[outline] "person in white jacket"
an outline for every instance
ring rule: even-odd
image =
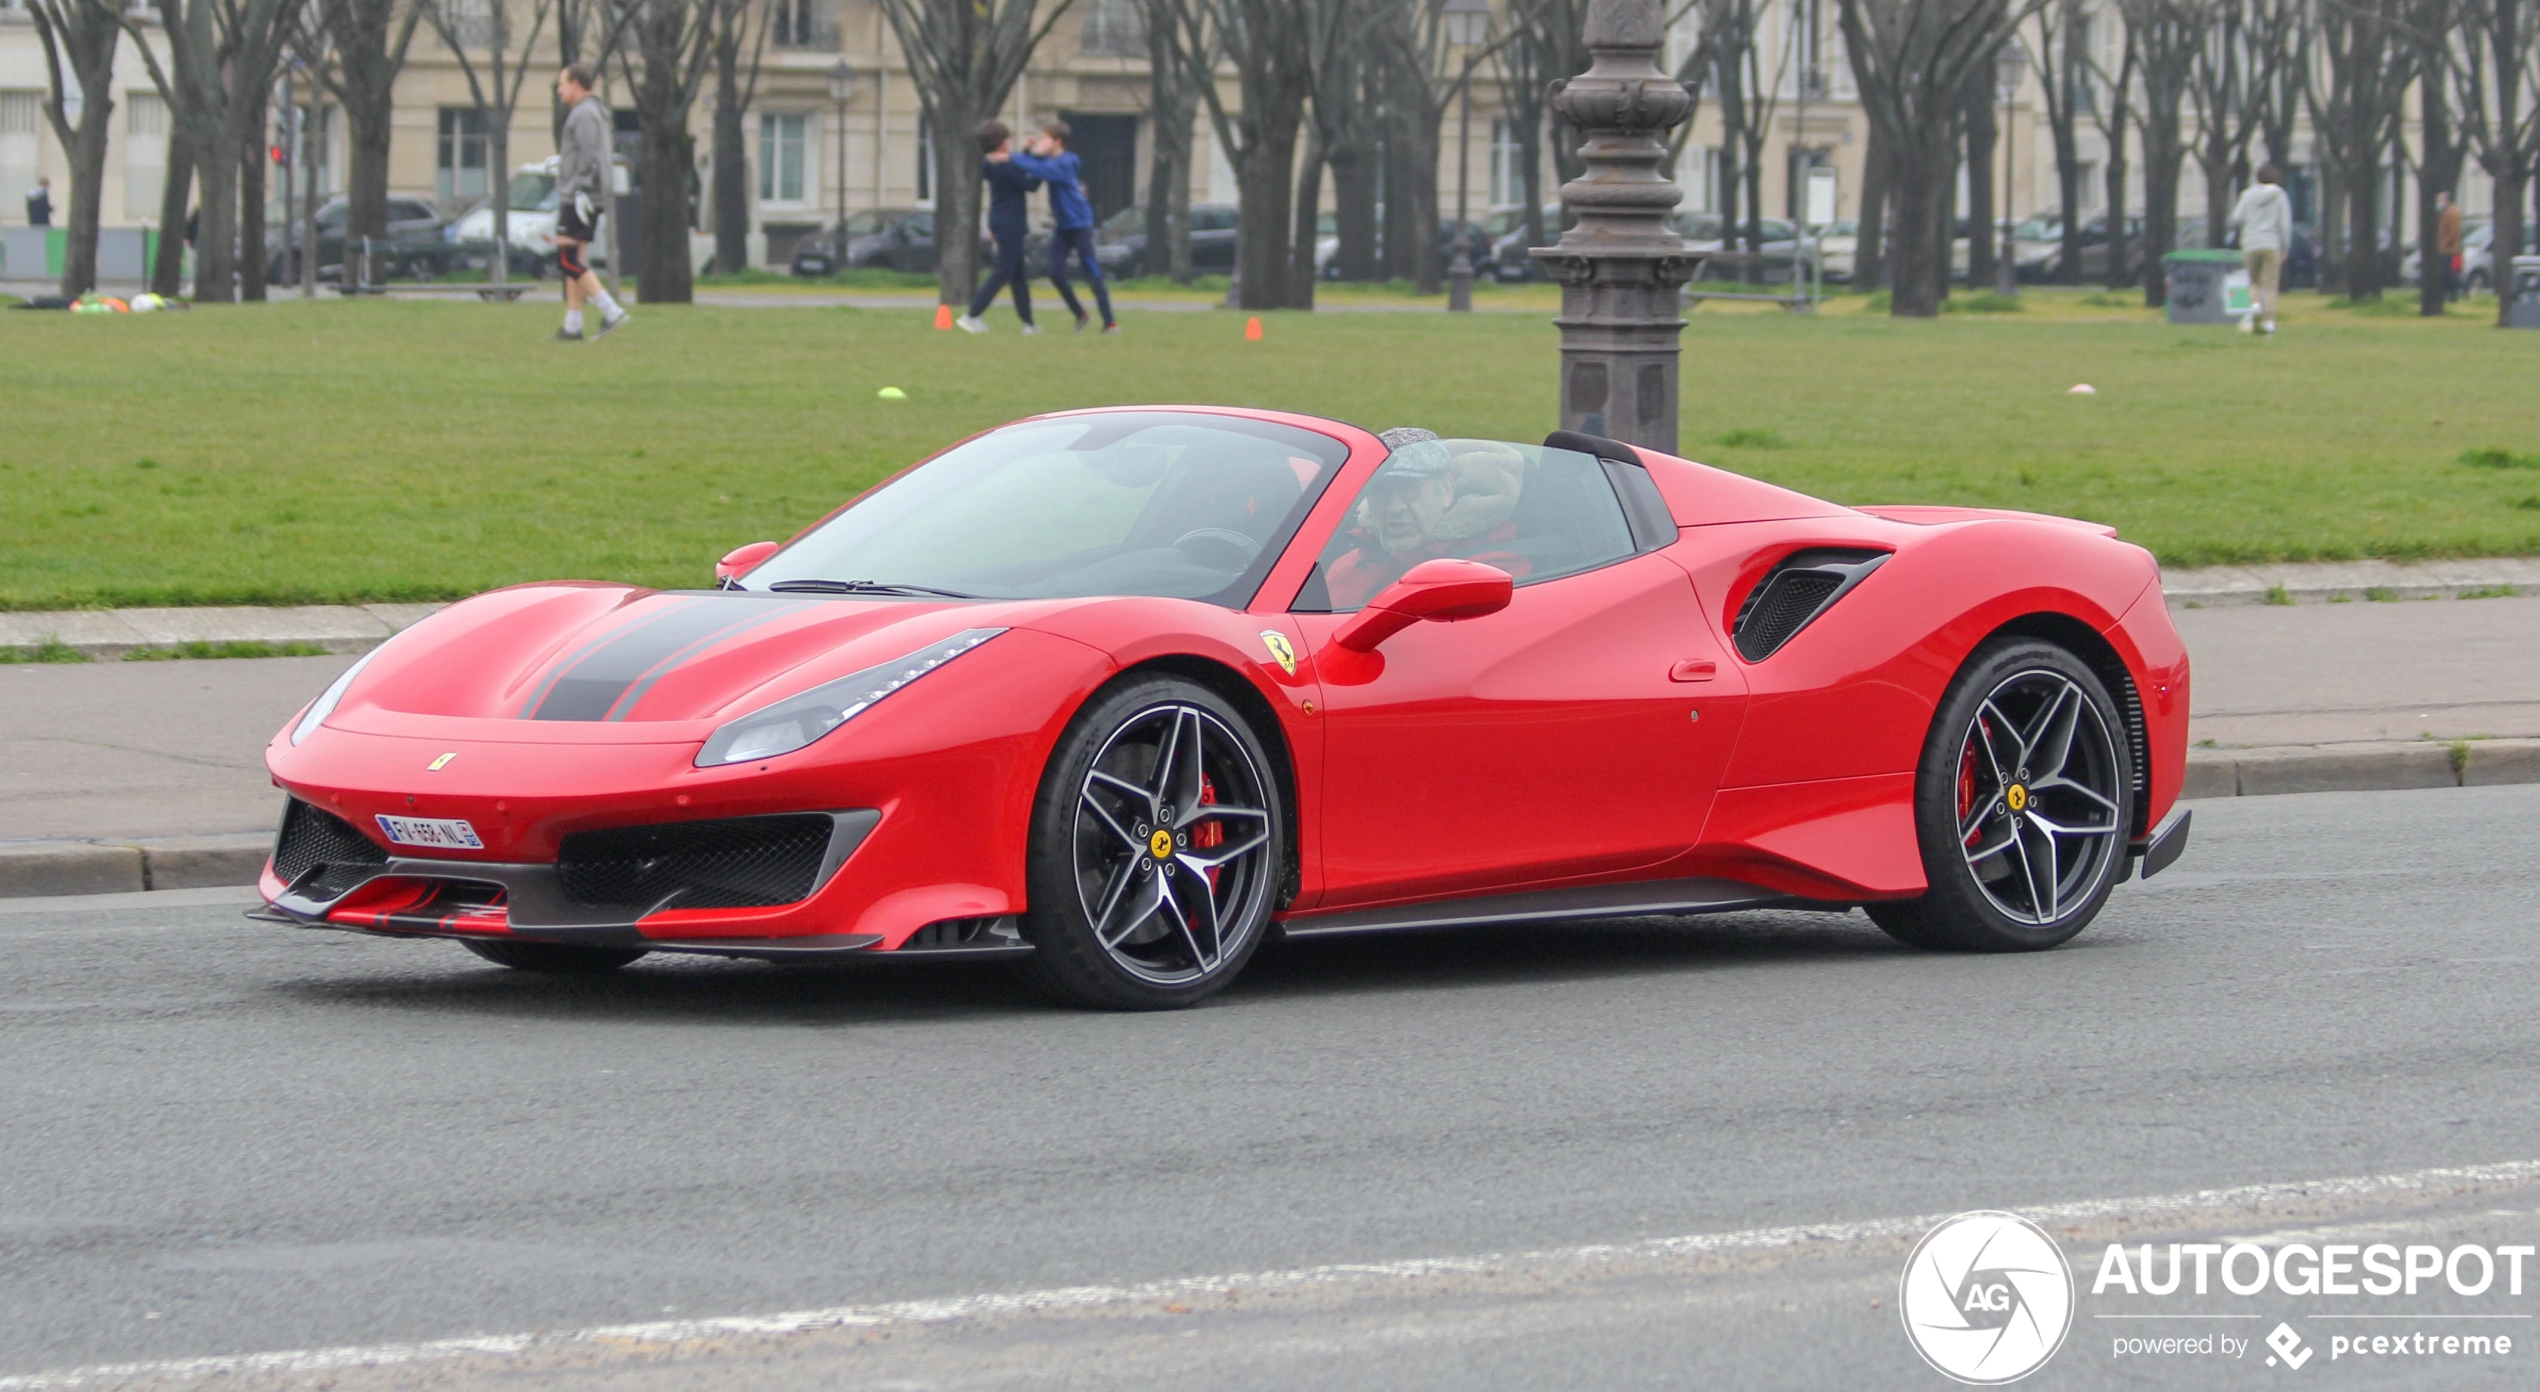
[[[2253,313],[2241,323],[2242,331],[2275,333],[2281,269],[2292,239],[2291,202],[2281,186],[2281,173],[2271,163],[2258,169],[2255,183],[2241,195],[2228,221],[2238,232],[2253,294]]]

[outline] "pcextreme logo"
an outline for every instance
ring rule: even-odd
[[[1971,1385],[1997,1385],[2017,1381],[2046,1364],[2065,1341],[2074,1315],[2075,1291],[2071,1271],[2058,1247],[2039,1227],[2013,1213],[1978,1210],[1947,1219],[1925,1236],[1909,1256],[1900,1284],[1900,1312],[1909,1341],[1933,1368],[1954,1380]]]

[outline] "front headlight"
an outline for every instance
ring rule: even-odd
[[[290,733],[290,742],[295,747],[304,742],[332,713],[349,687],[367,665],[387,645],[385,640],[374,648],[346,670],[310,706]]]
[[[893,661],[845,676],[772,704],[718,727],[693,761],[696,767],[712,767],[774,757],[804,748],[895,691],[1007,630],[1000,629],[968,629]]]

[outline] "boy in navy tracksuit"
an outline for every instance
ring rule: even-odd
[[[1010,158],[1010,129],[1000,121],[990,120],[981,125],[975,134],[983,155],[981,174],[990,191],[988,222],[996,250],[994,271],[956,323],[967,332],[986,333],[988,328],[980,318],[1003,287],[1012,285],[1014,305],[1027,334],[1039,332],[1033,319],[1027,273],[1024,265],[1028,232],[1027,195],[1041,184]]]
[[[1025,151],[1012,154],[1011,162],[1048,185],[1054,224],[1050,252],[1050,274],[1056,289],[1075,317],[1078,330],[1083,329],[1089,321],[1068,280],[1067,260],[1072,253],[1077,256],[1096,297],[1106,334],[1118,331],[1096,254],[1092,209],[1082,189],[1080,160],[1064,148],[1070,131],[1064,121],[1052,120],[1044,125],[1041,136]]]

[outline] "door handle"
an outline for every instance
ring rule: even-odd
[[[1711,660],[1691,659],[1676,663],[1669,671],[1670,681],[1684,683],[1712,681],[1717,675],[1717,663]]]

